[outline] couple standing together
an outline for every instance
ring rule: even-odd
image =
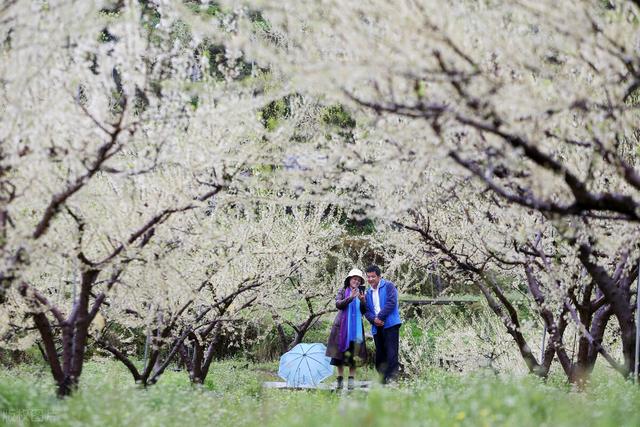
[[[348,388],[353,390],[356,368],[356,358],[366,359],[367,355],[364,337],[364,326],[362,315],[370,322],[376,350],[375,365],[385,384],[394,379],[398,372],[398,356],[400,320],[397,289],[393,283],[381,277],[381,272],[379,266],[373,265],[366,269],[366,276],[358,269],[352,269],[344,281],[344,287],[336,295],[336,307],[339,311],[334,321],[328,341],[326,355],[331,357],[331,364],[338,367],[337,388],[342,390],[345,366],[349,366]],[[365,291],[364,281],[369,282],[370,288]]]

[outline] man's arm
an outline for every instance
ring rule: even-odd
[[[398,293],[395,286],[392,282],[388,281],[386,283],[386,300],[384,305],[376,317],[384,322],[389,315],[393,312],[396,306],[397,302]]]

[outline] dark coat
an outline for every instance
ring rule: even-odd
[[[339,347],[339,335],[342,315],[344,311],[348,309],[348,306],[351,301],[345,297],[346,288],[342,288],[336,296],[336,307],[339,311],[334,320],[328,340],[326,355],[331,358],[340,359],[340,360],[344,358],[344,353],[340,352]],[[366,361],[367,355],[364,339],[364,325],[361,317],[361,322],[363,342],[356,350],[356,356]],[[361,302],[360,308],[362,314],[366,313],[366,304]]]

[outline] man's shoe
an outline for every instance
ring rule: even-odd
[[[337,380],[336,390],[342,390],[343,388],[343,377],[338,375]]]

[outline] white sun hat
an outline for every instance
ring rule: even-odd
[[[358,277],[362,279],[364,284],[366,281],[366,279],[363,272],[360,269],[354,268],[352,269],[351,269],[346,277],[344,283],[347,287],[349,283],[349,279],[352,277]]]

